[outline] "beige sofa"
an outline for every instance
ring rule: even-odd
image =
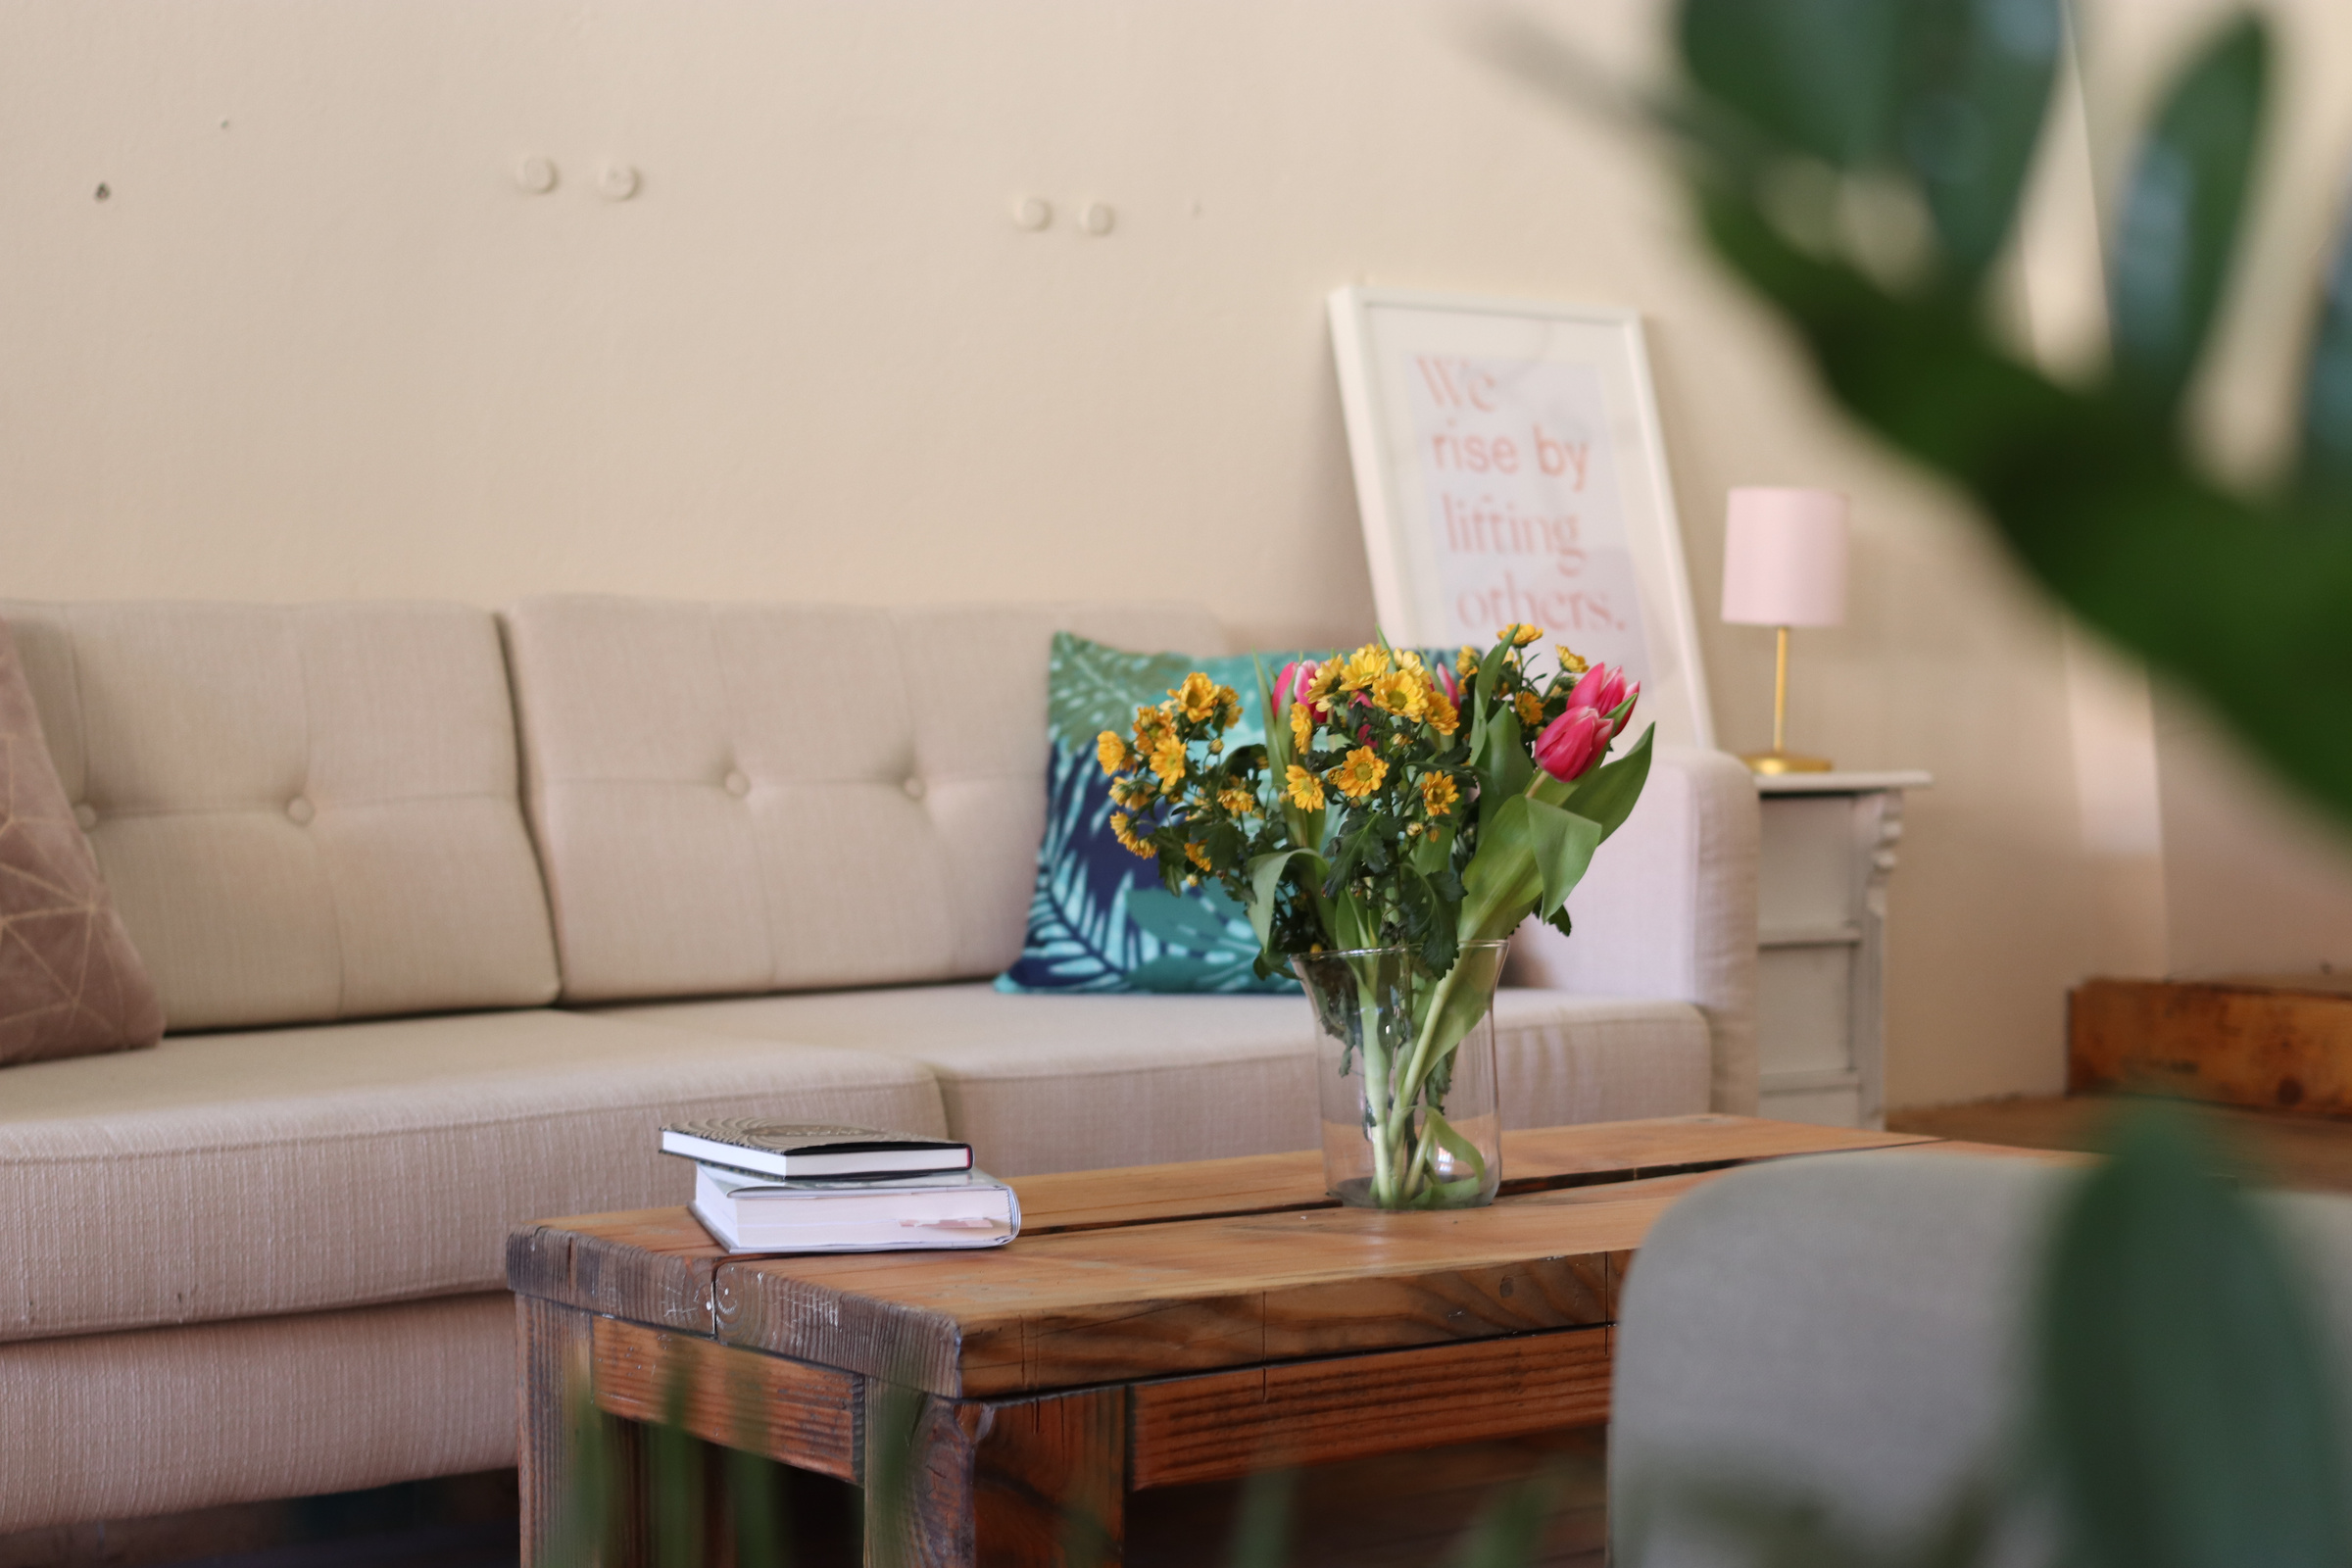
[[[1301,1148],[1312,1143],[1308,1013],[1295,998],[1001,996],[986,983],[1018,950],[1044,814],[1046,649],[1055,626],[1134,647],[1221,648],[1213,620],[1168,605],[860,609],[547,598],[492,614],[456,606],[0,605],[17,637],[60,772],[172,1024],[158,1050],[0,1069],[0,1531],[338,1490],[513,1462],[513,1304],[501,1289],[503,1236],[526,1218],[682,1201],[690,1171],[654,1148],[662,1120],[722,1109],[956,1133],[1003,1175]],[[1517,1125],[1752,1106],[1753,789],[1726,758],[1668,754],[1644,803],[1578,895],[1579,938],[1524,937],[1523,971],[1557,988],[1508,990],[1497,1004],[1508,1119]]]

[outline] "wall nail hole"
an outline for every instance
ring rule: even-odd
[[[95,189],[95,200],[102,203],[108,201],[111,197],[111,188],[107,183],[101,182]]]

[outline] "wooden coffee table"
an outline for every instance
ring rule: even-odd
[[[1937,1142],[1922,1137],[1706,1115],[1505,1133],[1503,1198],[1484,1210],[1392,1216],[1332,1205],[1313,1152],[1019,1179],[1025,1227],[1011,1246],[990,1251],[728,1258],[682,1207],[543,1221],[511,1237],[507,1271],[520,1313],[524,1562],[536,1562],[554,1528],[566,1454],[565,1381],[592,1367],[595,1403],[631,1422],[656,1420],[674,1380],[683,1380],[684,1423],[698,1437],[862,1485],[895,1411],[912,1479],[906,1505],[883,1516],[909,1536],[900,1560],[932,1565],[1057,1563],[1077,1522],[1116,1562],[1128,1492],[1388,1452],[1606,1422],[1615,1306],[1632,1253],[1668,1202],[1725,1167],[1759,1159]]]

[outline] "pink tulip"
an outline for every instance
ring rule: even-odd
[[[1321,666],[1318,661],[1306,660],[1286,663],[1276,677],[1274,691],[1277,712],[1285,712],[1294,704],[1303,699],[1319,673]],[[1326,716],[1323,705],[1317,704],[1312,707],[1312,716],[1319,721]]]
[[[1568,709],[1571,713],[1580,708],[1590,708],[1605,716],[1631,698],[1639,699],[1640,685],[1628,681],[1621,667],[1600,664],[1592,667],[1579,679],[1568,698]],[[1624,727],[1621,722],[1611,733],[1613,735]],[[1624,722],[1630,722],[1631,712],[1629,709]]]
[[[1436,677],[1448,703],[1458,708],[1461,700],[1461,682],[1450,664],[1441,662],[1435,667]]]
[[[1535,760],[1546,772],[1563,781],[1572,781],[1583,775],[1604,755],[1614,732],[1606,713],[1589,707],[1572,707],[1543,730],[1533,746]]]

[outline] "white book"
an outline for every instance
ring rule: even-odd
[[[1003,1246],[1017,1235],[1021,1216],[1012,1188],[975,1171],[892,1180],[785,1183],[699,1163],[693,1212],[708,1231],[731,1252],[846,1252],[904,1250],[976,1249]]]
[[[938,1171],[968,1171],[973,1163],[970,1147],[960,1142],[845,1125],[781,1123],[755,1118],[708,1118],[664,1126],[660,1144],[665,1152],[792,1181],[853,1176],[906,1176]]]

